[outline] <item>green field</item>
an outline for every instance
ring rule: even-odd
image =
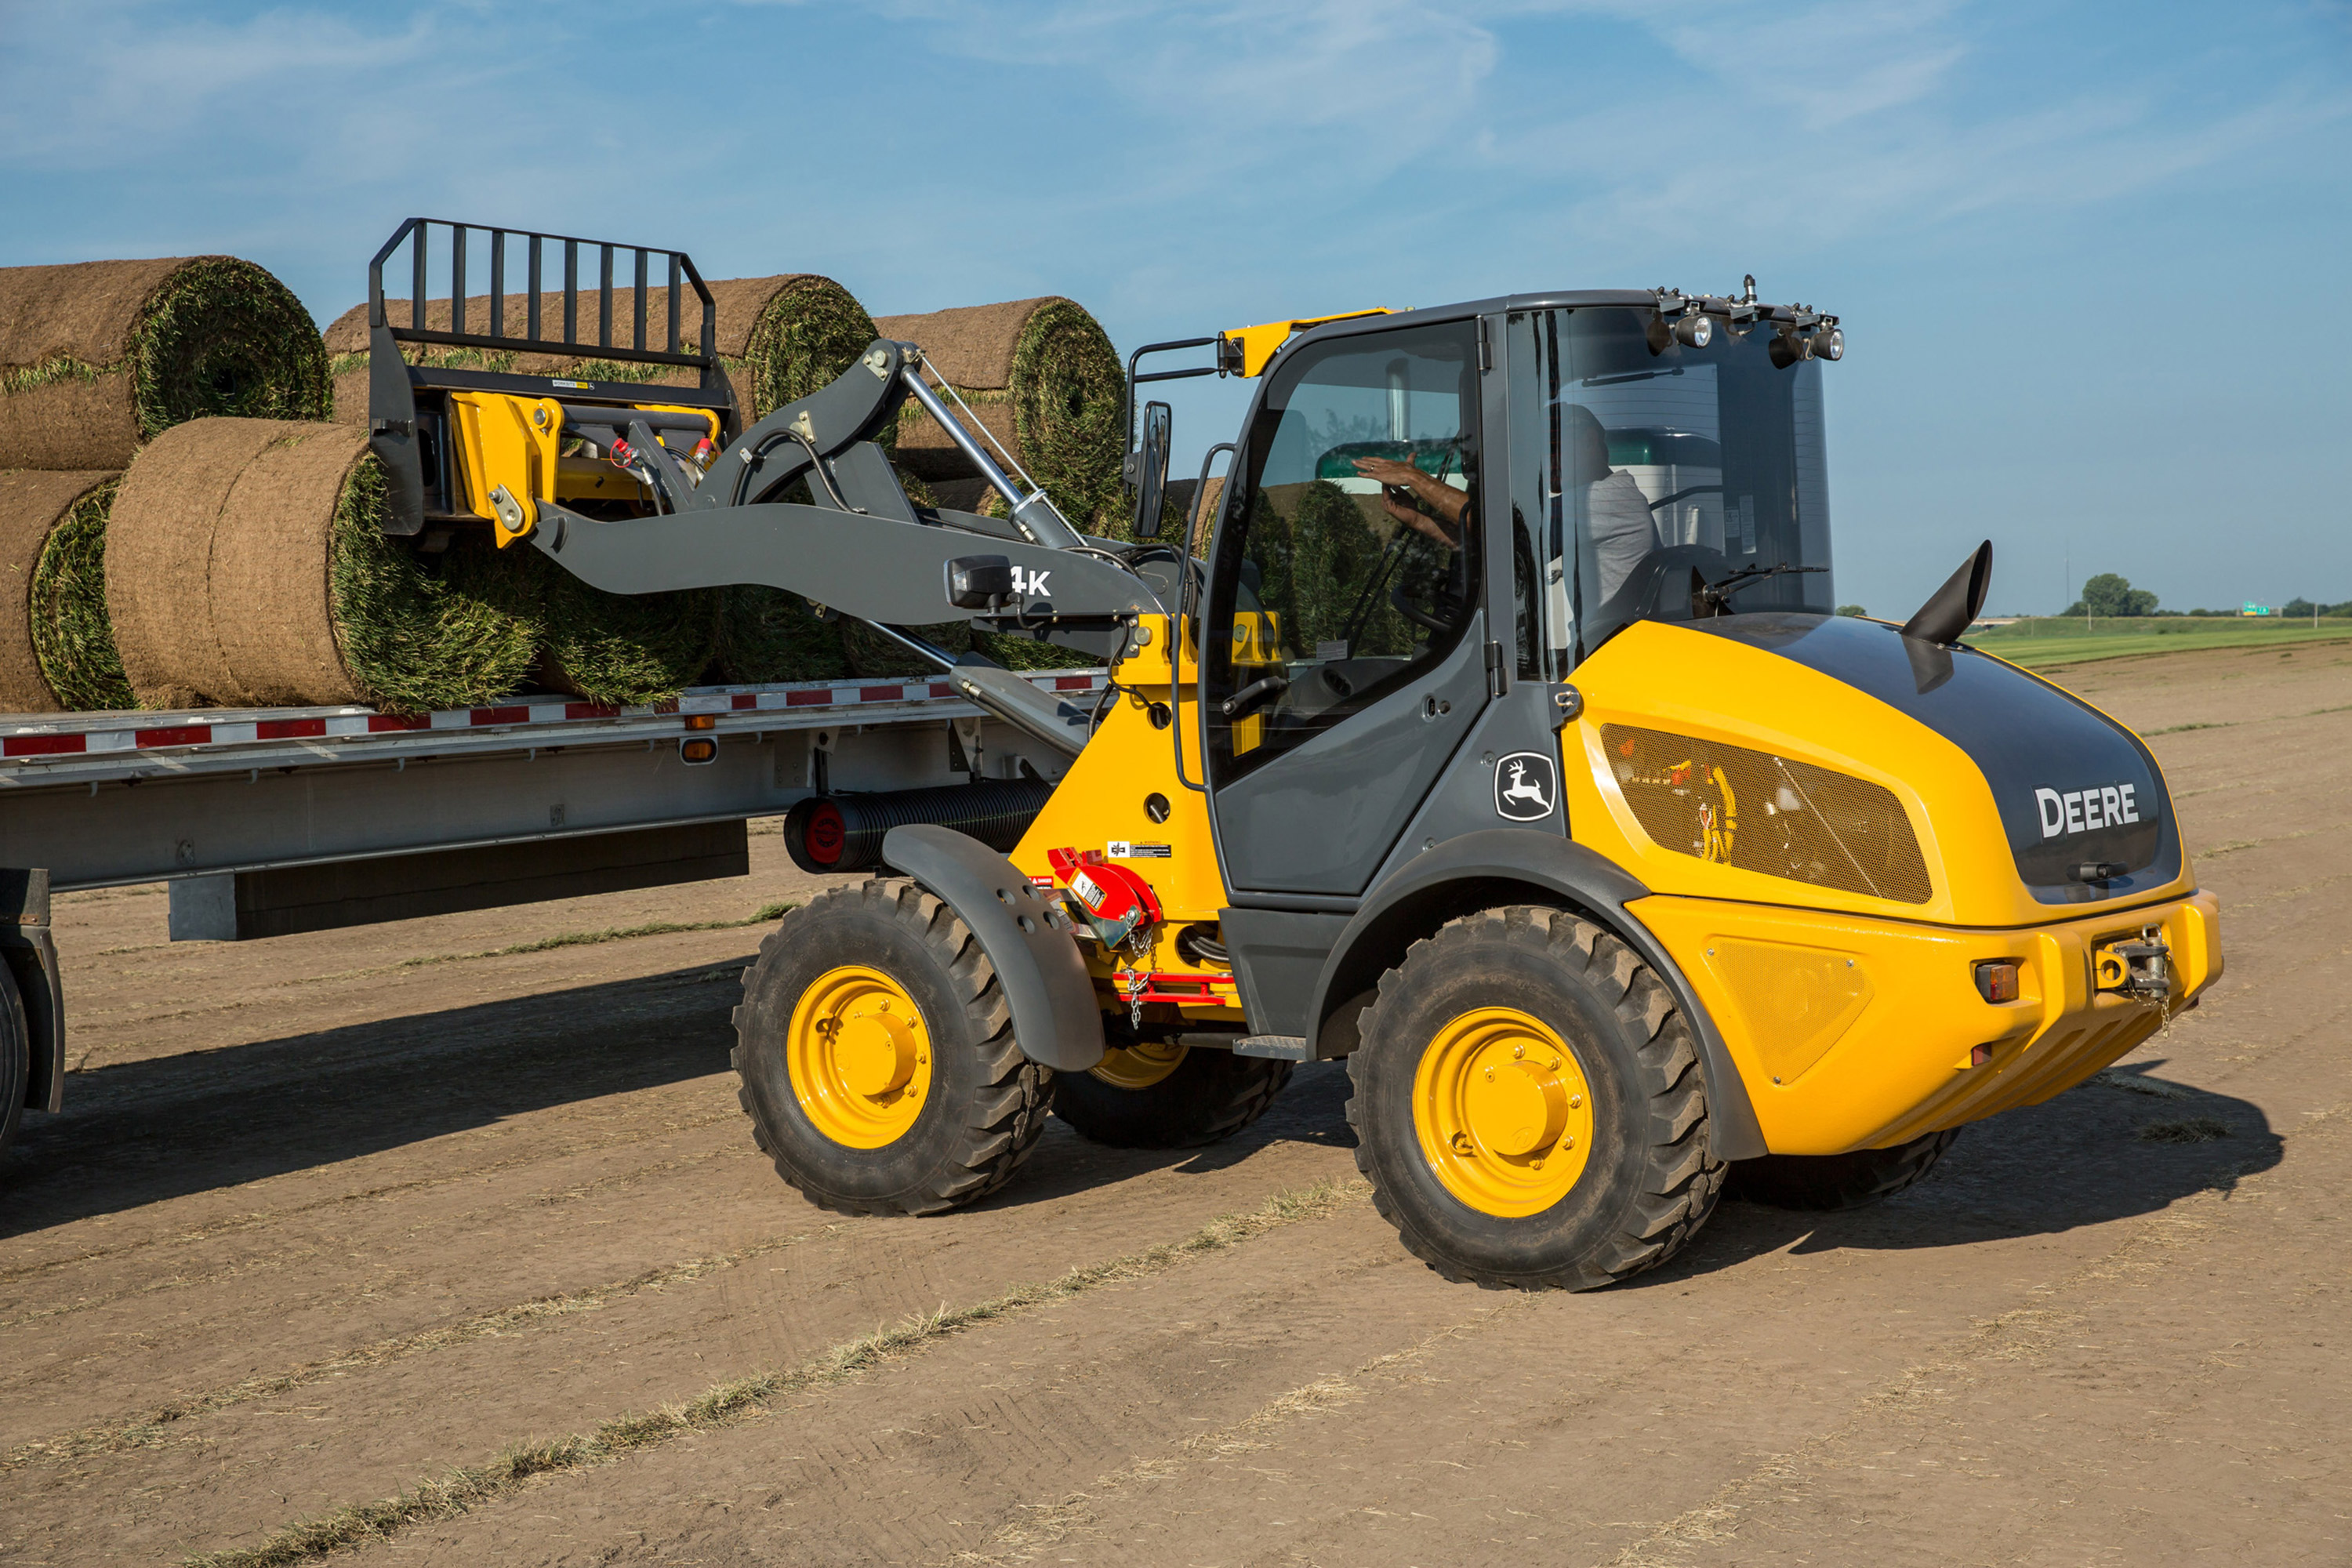
[[[2044,668],[2098,659],[2193,649],[2245,647],[2291,647],[2311,643],[2352,638],[2352,619],[2322,616],[2315,631],[2310,619],[2231,617],[2152,616],[2101,619],[2087,626],[2081,618],[2039,617],[1976,631],[1966,637],[1967,643],[2025,667]]]

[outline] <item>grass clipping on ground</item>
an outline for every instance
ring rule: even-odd
[[[539,578],[494,557],[487,538],[463,537],[437,555],[385,534],[386,482],[361,429],[320,423],[218,418],[182,425],[149,446],[124,478],[105,529],[106,604],[124,671],[142,707],[286,706],[362,703],[401,714],[480,704],[516,689],[536,661],[542,619]]]
[[[998,1297],[911,1318],[898,1325],[827,1348],[794,1365],[721,1383],[682,1404],[614,1416],[587,1432],[509,1447],[487,1463],[453,1469],[391,1497],[346,1507],[286,1526],[254,1546],[189,1556],[187,1568],[289,1568],[373,1542],[391,1541],[421,1525],[454,1519],[517,1492],[534,1479],[614,1462],[628,1455],[756,1417],[781,1401],[849,1381],[972,1330],[1118,1284],[1147,1279],[1286,1226],[1324,1218],[1363,1201],[1369,1187],[1349,1180],[1279,1193],[1255,1210],[1221,1217],[1181,1238],[1013,1289]]]
[[[331,405],[326,353],[314,323],[296,296],[266,269],[234,257],[99,262],[0,269],[0,467],[89,470],[123,468],[142,443],[193,418],[213,416],[307,419],[325,416]]]

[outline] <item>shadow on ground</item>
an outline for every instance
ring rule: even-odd
[[[17,1146],[0,1159],[0,1237],[16,1237],[80,1219],[352,1160],[547,1110],[727,1074],[730,1090],[713,1104],[731,1109],[731,1017],[745,958],[667,973],[106,1067],[69,1076],[63,1114],[26,1116]],[[1170,1166],[1202,1173],[1229,1167],[1279,1142],[1353,1145],[1344,1121],[1345,1068],[1336,1062],[1305,1068],[1268,1114],[1239,1136],[1204,1150],[1114,1150],[1086,1142],[1056,1122],[1020,1175],[991,1204],[1023,1205]],[[746,1159],[761,1162],[745,1126],[740,1139]],[[778,1183],[779,1202],[802,1201]]]
[[[19,1235],[75,1220],[373,1154],[562,1105],[592,1101],[728,1073],[740,960],[653,976],[120,1065],[72,1076],[65,1114],[29,1118],[4,1172],[0,1236]],[[1634,1284],[1683,1279],[1769,1252],[1941,1247],[2066,1230],[2152,1212],[2278,1162],[2283,1144],[2251,1103],[2169,1085],[2144,1068],[2143,1093],[2095,1080],[2046,1104],[1970,1126],[1927,1180],[1875,1207],[1839,1214],[1798,1214],[1727,1202],[1676,1262]],[[1351,1148],[1344,1063],[1305,1066],[1265,1116],[1236,1137],[1202,1150],[1116,1150],[1087,1142],[1055,1122],[1023,1172],[987,1205],[1017,1208],[1160,1169],[1200,1174],[1231,1168],[1279,1143]],[[2169,1142],[2144,1135],[2159,1123],[2195,1125],[2204,1141]],[[758,1160],[747,1130],[741,1140],[746,1159]]]
[[[1831,1214],[1783,1211],[1741,1201],[1722,1204],[1706,1228],[1672,1264],[1628,1283],[1633,1289],[1684,1281],[1758,1256],[1784,1250],[1802,1255],[1848,1248],[1881,1250],[1949,1247],[2066,1231],[2154,1213],[2202,1190],[2229,1191],[2240,1179],[2279,1164],[2284,1145],[2259,1109],[2248,1101],[2167,1083],[2159,1061],[2141,1063],[2081,1085],[2040,1106],[2011,1111],[1969,1126],[1928,1176],[1906,1191],[1869,1207]]]

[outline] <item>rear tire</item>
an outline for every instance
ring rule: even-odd
[[[971,931],[948,905],[907,879],[894,877],[827,891],[785,917],[744,975],[744,1001],[734,1016],[740,1037],[732,1058],[757,1142],[785,1181],[822,1207],[847,1214],[929,1214],[971,1204],[1000,1187],[1027,1157],[1045,1124],[1054,1075],[1021,1053],[997,974]]]
[[[0,1157],[4,1157],[17,1133],[28,1094],[31,1056],[29,1023],[14,977],[5,960],[0,958]]]
[[[1780,1208],[1803,1211],[1834,1211],[1865,1206],[1897,1194],[1927,1176],[1958,1136],[1958,1128],[1932,1133],[1894,1148],[1859,1151],[1827,1156],[1768,1155],[1732,1163],[1727,1196]]]
[[[1665,988],[1624,944],[1590,921],[1554,909],[1511,906],[1455,920],[1413,947],[1381,980],[1350,1065],[1359,1166],[1405,1246],[1447,1279],[1493,1287],[1596,1289],[1664,1262],[1699,1228],[1714,1207],[1724,1167],[1709,1152],[1706,1101],[1694,1038]]]
[[[1054,1080],[1054,1110],[1081,1135],[1094,1142],[1120,1148],[1182,1148],[1206,1145],[1234,1134],[1262,1115],[1291,1077],[1291,1062],[1241,1056],[1216,1047],[1158,1047],[1144,1042],[1133,1049],[1113,1049],[1100,1067],[1082,1074],[1063,1073]]]

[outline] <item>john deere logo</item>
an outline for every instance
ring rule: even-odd
[[[1500,758],[1496,770],[1496,808],[1499,816],[1513,821],[1536,821],[1551,816],[1557,797],[1557,779],[1553,759],[1540,752],[1517,752]]]

